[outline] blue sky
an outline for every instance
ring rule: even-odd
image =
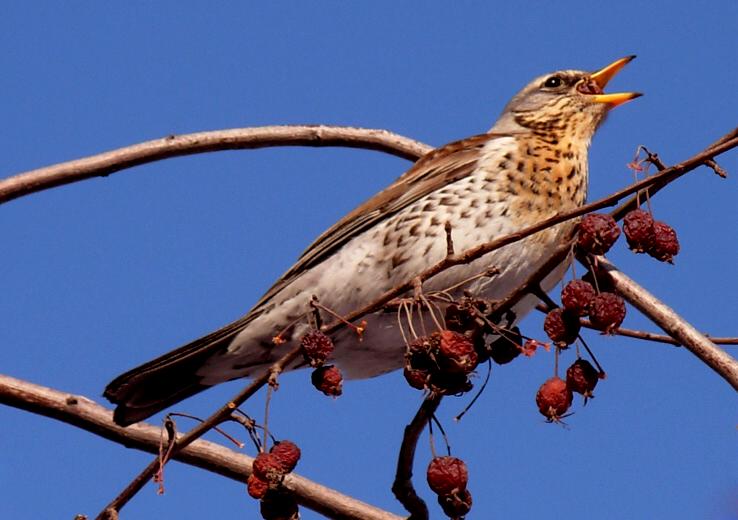
[[[632,178],[625,166],[640,143],[651,147],[667,164],[685,159],[736,126],[738,69],[735,56],[738,4],[731,0],[705,3],[625,0],[617,3],[470,2],[222,3],[207,6],[186,2],[83,3],[5,2],[0,19],[0,102],[2,176],[171,134],[268,124],[319,123],[385,128],[437,145],[487,130],[512,94],[537,75],[560,68],[595,69],[629,53],[638,55],[611,88],[644,92],[646,96],[616,110],[595,137],[590,156],[590,200],[625,186]],[[0,207],[2,291],[0,295],[0,336],[5,374],[98,399],[106,383],[120,372],[212,330],[244,313],[317,235],[408,168],[408,162],[365,150],[283,148],[210,154],[170,160],[27,197]],[[544,423],[534,405],[535,390],[552,372],[553,358],[544,354],[494,370],[486,393],[459,425],[450,421],[469,399],[447,399],[440,412],[456,454],[469,462],[474,508],[470,518],[738,518],[738,470],[735,391],[685,350],[586,333],[608,375],[586,409],[577,404],[567,429]],[[307,371],[286,375],[273,403],[270,426],[278,436],[295,441],[304,449],[299,474],[400,514],[389,490],[402,429],[417,407],[420,397],[396,374],[346,385],[343,398],[331,401],[311,389]],[[718,161],[733,175],[723,181],[703,167],[667,189],[654,200],[655,215],[676,227],[683,248],[673,267],[628,252],[621,240],[609,258],[701,329],[716,335],[736,335],[736,185],[738,154],[734,151]],[[0,406],[0,518],[71,518],[79,512],[93,516],[151,459],[63,424]],[[230,518],[258,517],[257,507],[238,483],[172,463],[163,498],[149,485],[124,511],[124,518]],[[207,392],[176,408],[204,416],[238,390],[237,382]],[[417,483],[437,519],[442,517],[422,479],[430,454],[425,437],[418,447]],[[629,309],[626,326],[654,330],[635,310]],[[524,333],[542,336],[539,316],[524,321]],[[263,401],[257,398],[245,408],[258,419],[263,412]]]

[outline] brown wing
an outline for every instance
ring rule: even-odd
[[[381,220],[405,208],[430,193],[445,185],[468,176],[475,168],[481,148],[492,139],[507,135],[487,133],[463,139],[433,150],[417,161],[412,167],[389,186],[344,217],[317,238],[303,253],[298,260],[262,297],[249,314],[253,318],[259,315],[269,300],[283,288],[313,266],[320,263],[337,249]]]
[[[271,298],[313,266],[321,262],[344,244],[381,220],[401,210],[442,186],[468,176],[475,168],[481,148],[490,140],[504,135],[490,133],[464,139],[431,151],[387,188],[347,215],[324,233],[308,247],[294,266],[273,285],[248,314],[218,330],[120,375],[105,388],[104,396],[117,405],[114,418],[118,424],[126,425],[144,419],[160,410],[207,388],[202,382],[197,372],[215,353],[226,349],[234,337],[247,327],[249,323],[263,313]]]

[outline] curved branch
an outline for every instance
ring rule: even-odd
[[[0,374],[0,403],[65,422],[122,445],[154,454],[158,453],[161,428],[145,423],[140,423],[124,428],[114,424],[111,411],[84,397],[62,392]],[[344,519],[400,520],[401,517],[377,508],[294,474],[288,474],[283,485],[294,494],[300,504],[328,517]],[[253,458],[206,440],[197,440],[174,455],[175,460],[204,469],[236,481],[245,483],[251,472]]]
[[[738,390],[738,361],[698,331],[672,309],[662,302],[632,279],[616,268],[613,264],[603,257],[597,257],[599,268],[606,273],[618,293],[673,338],[699,358],[716,372],[731,385],[734,389]]]
[[[88,157],[37,169],[15,175],[0,181],[0,204],[30,194],[54,187],[109,174],[135,166],[168,158],[215,151],[284,146],[330,147],[337,146],[380,151],[413,161],[431,150],[430,146],[386,130],[319,125],[287,125],[232,129],[170,136],[133,145]]]

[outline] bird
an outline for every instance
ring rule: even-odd
[[[260,373],[295,345],[311,328],[310,316],[311,301],[317,300],[323,308],[340,317],[374,300],[384,292],[415,277],[447,255],[447,233],[450,228],[455,251],[463,251],[524,228],[556,214],[582,206],[586,201],[588,182],[588,151],[593,135],[611,109],[642,95],[636,92],[604,93],[605,85],[636,56],[623,57],[594,72],[563,70],[536,77],[511,99],[489,131],[436,148],[418,160],[409,170],[320,235],[245,316],[207,335],[118,376],[106,388],[103,395],[116,406],[113,417],[118,425],[131,425],[219,383]],[[425,281],[422,290],[500,299],[511,292],[541,266],[577,223],[569,220],[491,252],[467,264],[452,267]],[[369,378],[402,368],[406,342],[395,312],[378,312],[366,316],[361,342],[350,328],[343,328],[331,336],[335,346],[332,362],[338,365],[347,379]],[[517,322],[539,302],[535,295],[527,295],[512,308],[512,322]],[[561,281],[572,257],[568,258],[542,281],[542,290],[549,291]],[[423,309],[413,319],[423,319]]]

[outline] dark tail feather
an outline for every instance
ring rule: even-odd
[[[248,318],[243,318],[217,331],[120,375],[107,385],[103,395],[111,402],[118,405],[114,412],[114,422],[122,426],[126,426],[142,420],[182,400],[210,387],[202,383],[202,378],[196,374],[213,355],[225,350],[235,335],[239,333],[248,322]]]

